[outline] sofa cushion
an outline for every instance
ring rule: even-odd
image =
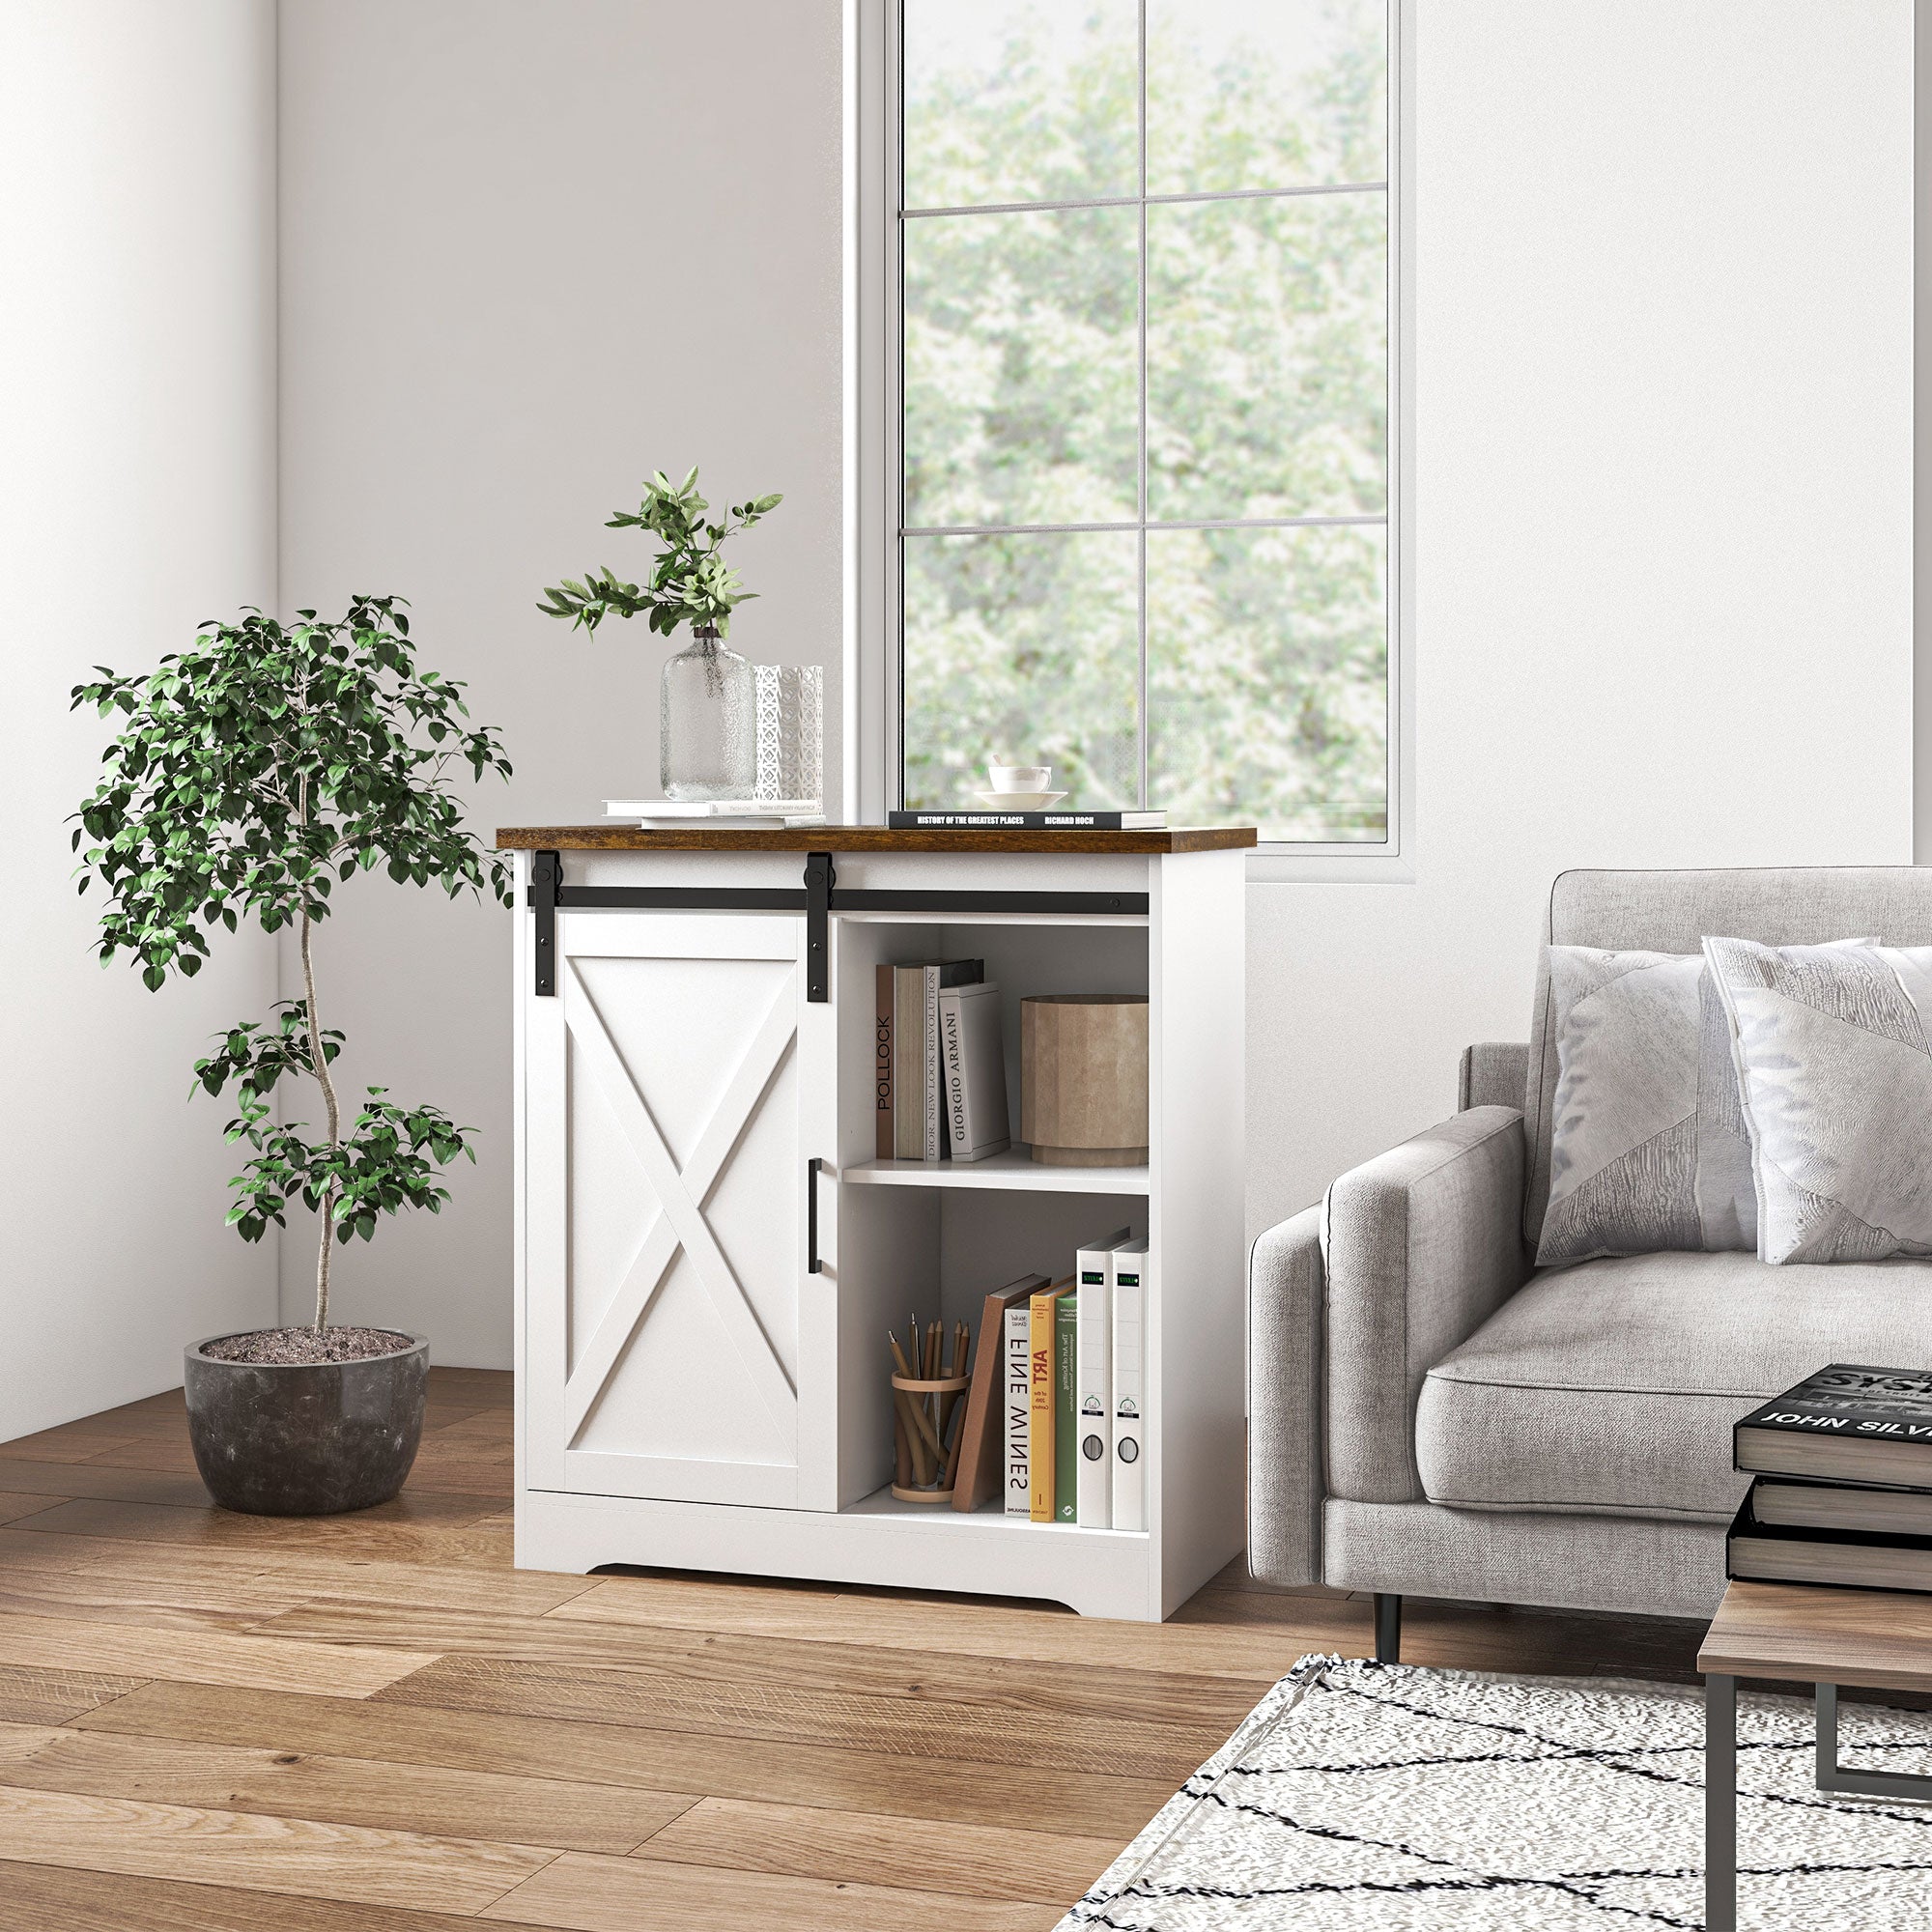
[[[1858,947],[1832,952],[1784,953],[1744,940],[1709,937],[1704,948],[1728,1017],[1761,1209],[1757,1254],[1769,1264],[1818,1263],[1932,1254],[1932,948]]]
[[[1545,944],[1694,954],[1707,934],[1730,935],[1775,946],[1822,944],[1853,934],[1870,934],[1885,946],[1932,946],[1932,868],[1908,866],[1564,872],[1552,884],[1542,935]],[[1552,1118],[1559,1065],[1547,958],[1539,961],[1524,1107],[1530,1164],[1524,1217],[1525,1239],[1533,1249],[1540,1238],[1549,1189]]]
[[[1425,1494],[1435,1503],[1465,1508],[1563,1510],[1722,1521],[1734,1512],[1748,1479],[1732,1471],[1731,1425],[1743,1414],[1831,1361],[1918,1368],[1932,1364],[1932,1263],[1918,1261],[1772,1266],[1738,1253],[1672,1252],[1605,1259],[1539,1273],[1425,1376],[1416,1412],[1416,1457]]]
[[[1756,1248],[1756,1215],[1747,1137],[1723,1009],[1702,956],[1555,946],[1548,949],[1548,969],[1556,1020],[1559,1076],[1553,1106],[1549,1196],[1536,1259],[1545,1264],[1665,1250],[1751,1251]]]
[[[1759,1252],[1756,1186],[1727,1009],[1719,973],[1703,956],[1552,945],[1547,951],[1548,977],[1557,1031],[1558,1081],[1553,1107],[1549,1191],[1537,1260],[1546,1264],[1668,1250]],[[1751,949],[1801,970],[1818,955],[1856,952],[1871,942],[1851,939],[1824,948]],[[1901,1250],[1886,1247],[1850,1258],[1870,1259]]]

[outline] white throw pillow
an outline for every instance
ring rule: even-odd
[[[1758,1257],[1769,1263],[1822,1263],[1932,1255],[1932,948],[1893,949],[1870,943],[1833,949],[1773,949],[1743,940],[1706,937],[1703,948],[1726,1010],[1752,1155],[1759,1209]]]
[[[1604,1256],[1670,1250],[1752,1252],[1759,1244],[1748,1126],[1742,1109],[1728,1015],[1703,955],[1550,946],[1548,969],[1559,1065],[1552,1115],[1549,1196],[1536,1257],[1539,1264],[1568,1264]],[[1795,956],[1870,943],[1847,940],[1832,947],[1786,949]]]

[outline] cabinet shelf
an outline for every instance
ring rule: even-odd
[[[1111,1543],[1147,1543],[1148,1531],[1118,1530],[1075,1523],[1035,1522],[1028,1518],[1008,1515],[993,1504],[969,1513],[932,1504],[909,1504],[893,1495],[890,1485],[847,1506],[840,1514],[843,1518],[888,1518],[909,1525],[928,1525],[937,1533],[1033,1538],[1038,1536],[1070,1542],[1104,1538]]]
[[[1053,1193],[1146,1195],[1150,1192],[1149,1166],[1066,1167],[1036,1163],[1024,1150],[1010,1150],[977,1162],[904,1160],[872,1161],[847,1166],[839,1177],[846,1183]]]

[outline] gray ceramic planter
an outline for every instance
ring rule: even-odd
[[[190,1438],[199,1472],[217,1504],[238,1512],[283,1516],[323,1515],[366,1508],[393,1497],[401,1488],[417,1454],[424,1415],[428,1360],[428,1338],[411,1335],[411,1347],[388,1355],[343,1363],[262,1365],[211,1358],[203,1350],[217,1335],[185,1350],[185,1385]]]

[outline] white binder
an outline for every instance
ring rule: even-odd
[[[1151,1256],[1147,1239],[1122,1243],[1109,1255],[1112,1278],[1112,1353],[1110,1489],[1111,1527],[1143,1532],[1149,1528],[1145,1458],[1148,1419],[1147,1334],[1151,1284]]]
[[[1111,1399],[1111,1250],[1129,1239],[1130,1230],[1123,1226],[1101,1241],[1080,1249],[1076,1256],[1076,1348],[1075,1422],[1077,1446],[1076,1522],[1083,1527],[1110,1526]]]

